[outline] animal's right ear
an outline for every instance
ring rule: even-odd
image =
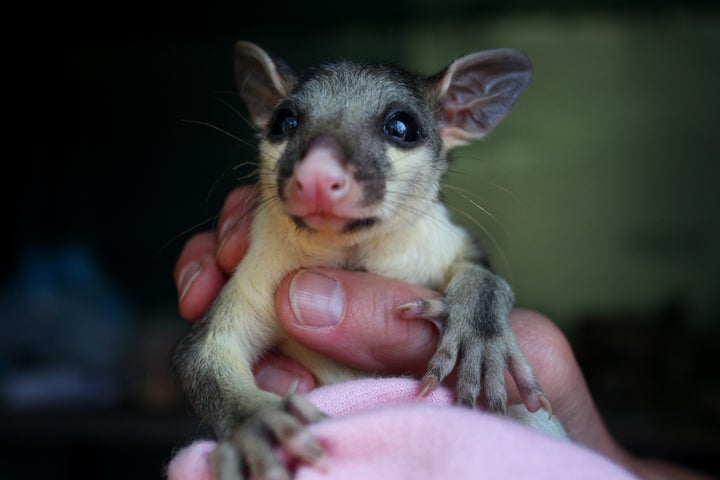
[[[292,69],[283,62],[272,58],[260,47],[252,43],[244,41],[240,41],[235,44],[235,59],[234,66],[236,83],[240,96],[244,101],[256,126],[265,130],[275,107],[280,99],[290,93],[296,82],[296,76]]]

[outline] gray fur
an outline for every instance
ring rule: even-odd
[[[426,83],[424,79],[410,75],[396,67],[377,65],[364,65],[344,61],[316,68],[303,77],[290,94],[282,100],[281,106],[298,111],[303,128],[289,138],[287,147],[278,163],[278,195],[282,200],[284,186],[308,145],[313,139],[331,132],[345,152],[345,159],[357,168],[355,177],[364,187],[367,205],[383,201],[387,176],[393,172],[386,155],[386,140],[380,128],[385,117],[394,110],[407,110],[413,112],[420,123],[424,142],[432,152],[431,158],[444,165],[437,173],[444,174],[446,158],[441,154],[441,142],[437,128],[436,110],[429,105],[425,97]]]
[[[206,315],[177,346],[173,361],[179,382],[199,415],[214,428],[221,442],[212,459],[217,478],[236,480],[249,470],[259,478],[290,478],[286,470],[274,457],[271,446],[278,441],[292,455],[312,464],[322,456],[322,449],[304,430],[304,425],[322,419],[322,413],[298,395],[282,399],[255,387],[250,364],[272,346],[287,346],[287,353],[305,351],[284,338],[272,314],[272,293],[283,275],[296,268],[323,265],[367,270],[440,290],[445,294],[440,300],[419,300],[420,315],[442,325],[438,347],[422,383],[426,390],[440,383],[457,366],[457,403],[470,407],[483,398],[489,409],[503,414],[506,409],[504,371],[508,368],[524,397],[545,398],[510,329],[508,319],[514,297],[508,284],[489,269],[486,256],[463,231],[449,223],[446,210],[439,202],[439,183],[448,166],[447,152],[454,146],[485,135],[506,114],[529,78],[529,63],[522,53],[508,50],[476,53],[460,59],[433,78],[410,75],[397,67],[340,62],[319,67],[298,78],[283,62],[274,61],[258,47],[242,41],[236,47],[237,85],[254,121],[264,134],[263,146],[280,150],[261,167],[262,205],[254,219],[250,252]],[[326,244],[298,217],[284,216],[279,206],[286,198],[287,183],[313,140],[330,135],[362,189],[362,207],[373,213],[351,220]],[[415,220],[428,222],[426,208],[444,217],[434,219],[458,252],[437,272],[423,273],[428,278],[414,278],[415,266],[437,259],[411,258],[411,268],[392,271],[382,257],[374,258],[379,237],[402,243],[402,255],[423,251],[421,244],[438,238],[404,237],[401,232]],[[384,131],[384,121],[395,111],[409,112],[419,127],[418,142],[399,143]],[[352,377],[356,373],[306,352],[307,364],[319,379]],[[281,110],[291,111],[297,125],[275,131],[273,122]],[[397,163],[407,155],[422,156],[421,166],[403,171]]]

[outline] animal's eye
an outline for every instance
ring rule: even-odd
[[[416,121],[412,115],[403,111],[399,111],[390,114],[385,120],[384,131],[393,141],[405,146],[410,146],[416,143],[420,137],[420,130]]]
[[[298,126],[298,117],[295,112],[288,108],[281,108],[275,111],[269,125],[268,135],[271,139],[280,140],[286,136]]]

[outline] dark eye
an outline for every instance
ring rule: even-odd
[[[384,132],[394,141],[402,145],[409,146],[417,142],[420,137],[420,131],[416,121],[412,115],[406,112],[400,111],[392,113],[386,118],[384,126]]]
[[[296,113],[288,108],[281,108],[275,111],[269,125],[269,129],[268,133],[271,139],[280,140],[286,136],[298,126],[298,118]]]

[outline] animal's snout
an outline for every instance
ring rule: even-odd
[[[354,180],[348,169],[347,163],[343,161],[343,150],[337,141],[329,137],[321,137],[312,141],[304,157],[295,167],[293,174],[288,184],[287,197],[289,203],[297,214],[326,212],[333,213],[350,195]]]

